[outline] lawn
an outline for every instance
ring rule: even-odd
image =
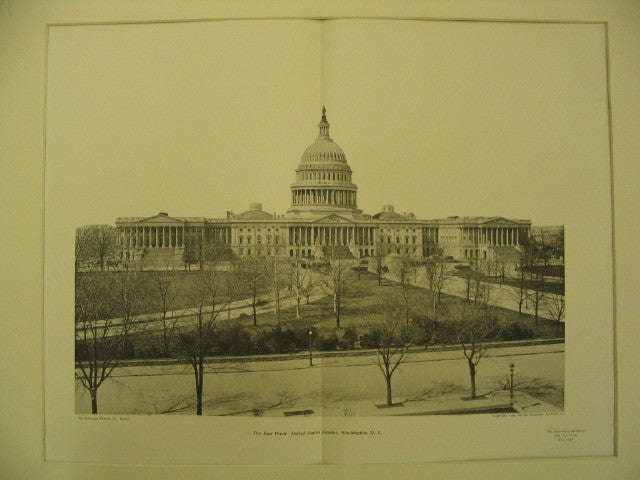
[[[262,331],[268,331],[279,325],[283,328],[298,330],[307,328],[311,325],[324,335],[335,333],[341,336],[346,327],[355,327],[359,334],[365,333],[368,325],[382,321],[390,299],[394,298],[398,301],[400,290],[398,283],[384,278],[379,286],[376,276],[365,271],[358,274],[353,273],[353,282],[342,304],[340,323],[341,328],[337,330],[332,298],[326,295],[308,305],[303,298],[301,308],[301,317],[297,318],[289,296],[287,308],[282,308],[278,319],[272,309],[273,299],[269,294],[259,298],[269,302],[266,306],[270,311],[257,314],[257,328],[253,326],[253,316],[248,314],[227,321],[225,312],[220,317],[220,322],[235,325],[243,325],[253,336]],[[513,323],[532,330],[535,338],[556,338],[555,323],[540,318],[537,325],[532,316],[525,314],[520,315],[514,311],[497,307],[490,307],[501,325],[509,325]],[[163,273],[170,276],[173,281],[171,290],[173,297],[172,310],[179,310],[193,306],[187,292],[196,279],[198,271],[172,271]],[[423,288],[412,286],[408,290],[413,315],[430,315],[432,311],[433,296],[431,292]],[[153,295],[148,295],[147,301],[143,303],[141,313],[149,313],[161,311],[160,300]],[[443,308],[454,302],[462,301],[459,297],[450,296],[443,293],[441,299]],[[143,283],[150,281],[154,272],[144,271],[140,273]],[[87,279],[89,275],[104,274],[100,272],[80,273],[79,282]],[[237,294],[234,301],[247,295]],[[108,272],[113,275],[119,275],[123,272]],[[226,272],[219,272],[223,276],[230,274]],[[317,291],[322,291],[319,285]]]
[[[194,284],[199,271],[188,271],[176,270],[174,271],[164,271],[160,274],[168,276],[171,280],[171,284],[169,296],[171,299],[171,310],[179,310],[193,307],[193,300],[189,297],[188,293]],[[155,295],[149,294],[139,307],[138,313],[142,314],[147,313],[154,313],[162,310],[160,298]],[[96,271],[94,272],[79,272],[77,281],[81,282],[86,280],[95,275],[124,275],[127,273],[115,271],[105,272]],[[153,277],[157,272],[151,271],[141,271],[135,273],[141,275],[141,283],[147,291],[151,292],[151,285]],[[237,292],[231,299],[238,300],[247,296]],[[216,273],[222,277],[228,276],[230,272],[220,271]]]
[[[350,326],[360,327],[381,321],[384,314],[384,305],[388,298],[398,297],[400,288],[397,282],[385,279],[378,285],[375,275],[368,272],[362,272],[359,280],[355,280],[350,293],[343,302],[340,323],[343,329]],[[336,322],[331,296],[326,296],[306,306],[303,299],[300,319],[296,319],[294,307],[280,310],[280,326],[293,328],[313,326],[323,331],[330,331],[336,329]],[[538,326],[532,316],[525,314],[520,315],[514,311],[498,307],[490,307],[501,325],[507,325],[515,322],[532,330],[537,338],[555,338],[555,323],[540,318]],[[425,289],[411,286],[409,292],[413,313],[418,314],[431,311],[433,299],[432,293]],[[273,328],[278,324],[278,320],[273,312],[259,314],[257,320],[258,328]],[[447,295],[443,293],[441,298],[443,307],[462,300],[458,297]],[[253,327],[253,318],[249,316],[234,320],[247,327]]]

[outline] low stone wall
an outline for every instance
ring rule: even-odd
[[[205,359],[205,364],[228,363],[263,362],[277,361],[300,360],[308,359],[309,355],[308,351],[285,354],[231,356],[209,357]],[[492,348],[503,348],[554,344],[563,344],[565,340],[561,338],[549,339],[491,342]],[[377,354],[376,349],[357,349],[359,350],[337,351],[330,351],[326,352],[318,351],[313,351],[313,358],[357,357],[366,356],[373,356]],[[120,363],[121,366],[144,366],[188,364],[187,361],[180,359],[141,359],[137,360],[125,360]],[[446,345],[442,346],[413,347],[408,351],[416,353],[450,351],[461,350],[461,347],[457,345]]]

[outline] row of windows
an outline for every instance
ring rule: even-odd
[[[329,180],[346,181],[344,182],[350,181],[348,175],[349,174],[333,173],[306,172],[299,173],[301,180]]]
[[[241,257],[242,255],[249,256],[256,254],[255,255],[259,256],[263,255],[272,256],[278,255],[280,253],[276,250],[266,249],[265,250],[259,249],[257,248],[253,250],[250,248],[245,248],[247,249],[242,249],[238,251],[238,253]]]
[[[387,247],[389,248],[381,248],[382,255],[383,254],[390,254],[395,252],[397,254],[408,254],[412,253],[415,254],[419,251],[418,250],[417,248],[412,248],[408,247],[402,248],[398,247],[394,248]]]
[[[272,244],[272,240],[275,244],[280,244],[280,239],[279,235],[272,236],[267,234],[266,238],[267,244]],[[256,239],[256,244],[262,244],[262,236],[257,234]],[[239,236],[239,244],[243,245],[245,241],[245,237],[243,236]],[[251,245],[252,241],[252,236],[247,236],[246,239],[246,243]]]
[[[417,237],[415,236],[412,237],[406,236],[404,238],[404,243],[409,244],[411,239],[411,243],[415,244],[417,241]],[[393,237],[389,236],[385,237],[386,236],[382,236],[380,237],[381,243],[385,243],[385,238],[387,243],[392,243],[393,241]],[[402,237],[397,236],[396,238],[395,236],[395,243],[401,243]]]
[[[246,233],[255,232],[256,230],[261,231],[265,231],[265,230],[269,233],[273,231],[277,231],[280,229],[276,228],[272,229],[272,228],[265,229],[258,227],[251,227],[243,228],[245,227],[241,228],[238,228],[238,233],[242,234]]]
[[[379,231],[381,231],[381,233],[386,233],[388,232],[392,234],[395,233],[407,232],[408,233],[417,233],[417,229],[413,228],[401,228],[403,229],[398,228],[392,229],[387,229],[383,228]]]

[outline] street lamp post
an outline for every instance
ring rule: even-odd
[[[313,328],[311,327],[310,326],[308,331],[309,337],[309,366],[313,366],[312,348],[313,332]]]
[[[510,401],[512,405],[514,396],[513,391],[514,384],[513,380],[515,364],[511,361],[509,365],[510,371]]]

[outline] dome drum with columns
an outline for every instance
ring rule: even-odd
[[[376,255],[408,255],[418,258],[436,254],[457,259],[485,259],[497,256],[503,258],[516,257],[523,242],[528,238],[531,224],[530,220],[514,220],[501,217],[449,217],[445,219],[425,220],[416,219],[414,215],[397,213],[392,205],[384,205],[381,212],[369,216],[357,208],[357,187],[352,181],[352,172],[344,152],[330,137],[326,111],[323,106],[318,138],[304,151],[295,173],[295,181],[291,186],[291,205],[284,216],[264,211],[261,203],[253,202],[248,211],[238,214],[229,211],[224,218],[192,217],[173,217],[164,212],[150,217],[122,217],[115,220],[118,233],[118,257],[122,260],[140,261],[142,265],[181,264],[187,256],[185,251],[212,242],[223,245],[236,256],[300,256],[315,259],[336,255],[349,258],[364,258]]]

